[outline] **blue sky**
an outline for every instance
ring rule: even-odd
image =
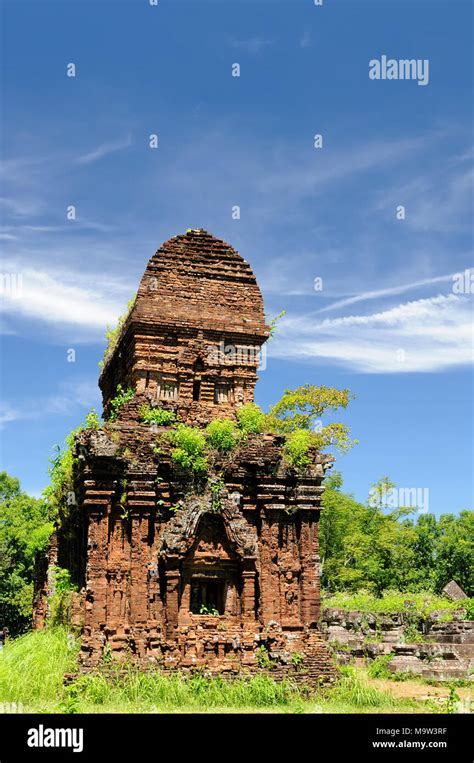
[[[3,107],[1,216],[2,272],[23,276],[22,293],[4,290],[2,305],[2,467],[20,478],[25,489],[38,494],[46,483],[50,451],[93,405],[100,410],[97,364],[103,353],[105,323],[113,323],[133,294],[148,260],[162,241],[191,227],[202,227],[232,244],[254,266],[269,316],[287,310],[268,349],[268,361],[257,388],[257,401],[265,407],[279,398],[284,388],[309,383],[350,387],[357,397],[343,417],[361,443],[338,462],[347,489],[364,501],[371,484],[386,473],[401,487],[429,488],[429,508],[437,514],[472,507],[471,463],[473,459],[472,293],[453,289],[453,275],[472,267],[472,4],[468,2],[345,2],[327,0],[318,8],[312,0],[284,2],[185,2],[161,0],[155,8],[146,1],[25,2],[3,3]],[[369,60],[382,57],[429,59],[429,82],[369,79]],[[158,133],[158,150],[148,147],[151,133]],[[314,134],[323,134],[323,148],[314,148]],[[67,349],[76,349],[76,363],[67,363]],[[76,64],[76,77],[66,77],[67,64]],[[76,221],[65,217],[69,205],[76,207]],[[240,77],[230,76],[233,63],[240,63]],[[396,219],[397,206],[405,206],[405,220]],[[241,206],[240,220],[231,219],[234,205]],[[322,291],[314,290],[315,278],[322,278]]]

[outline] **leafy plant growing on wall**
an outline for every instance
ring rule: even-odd
[[[171,453],[172,458],[175,464],[186,470],[189,470],[197,476],[202,476],[206,474],[207,468],[207,459],[205,454],[206,446],[206,440],[204,435],[201,430],[180,423],[171,435],[171,442],[173,447]]]
[[[239,440],[239,432],[234,422],[229,419],[215,419],[210,422],[206,428],[206,436],[208,444],[211,448],[220,452],[225,453],[230,452],[237,444]]]
[[[140,418],[143,423],[155,424],[159,426],[170,426],[174,424],[176,420],[176,415],[174,411],[162,408],[163,407],[152,407],[143,405],[140,409]]]
[[[57,518],[60,510],[66,511],[67,507],[74,504],[73,487],[73,468],[74,464],[73,449],[76,435],[80,432],[87,429],[99,429],[102,424],[100,419],[95,410],[91,409],[83,423],[69,433],[65,439],[66,448],[62,451],[59,445],[55,446],[57,453],[50,461],[49,473],[51,480],[50,485],[44,490],[43,495],[50,509],[53,518]]]
[[[128,301],[126,312],[118,318],[117,325],[113,328],[107,324],[105,336],[107,340],[107,345],[104,354],[103,360],[99,362],[99,366],[102,368],[112,355],[113,352],[116,346],[122,329],[135,304],[137,295]]]
[[[215,617],[219,616],[219,613],[217,609],[213,607],[209,607],[205,604],[201,604],[199,611],[199,614],[202,615],[214,616]]]
[[[224,479],[220,476],[214,480],[209,480],[209,488],[211,492],[211,502],[212,510],[216,512],[220,511],[222,508],[222,492],[225,487]]]
[[[129,388],[123,389],[121,384],[118,384],[115,397],[110,401],[110,408],[109,421],[113,422],[116,420],[123,405],[128,402],[134,397],[135,393],[133,389]]]
[[[256,661],[258,665],[261,669],[271,669],[274,664],[270,656],[267,648],[262,644],[256,648],[255,653]]]
[[[254,403],[248,403],[237,410],[237,418],[239,427],[244,434],[257,434],[261,433],[265,430],[266,422],[266,417],[260,407]]]

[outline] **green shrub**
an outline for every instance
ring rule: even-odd
[[[116,420],[123,405],[129,401],[134,397],[135,393],[133,389],[129,388],[125,390],[123,389],[121,384],[118,384],[116,391],[116,396],[111,400],[110,405],[110,409],[109,420],[112,422]]]
[[[273,666],[273,662],[271,658],[267,648],[262,644],[255,650],[256,661],[258,665],[261,669],[271,669]]]
[[[197,429],[181,423],[172,434],[172,443],[174,447],[171,453],[173,461],[183,469],[191,471],[198,475],[202,475],[206,473],[207,469],[207,459],[205,454],[206,440],[203,433]]]
[[[285,460],[288,465],[295,468],[300,469],[308,467],[311,462],[309,452],[312,442],[312,434],[309,430],[297,429],[287,435],[283,451]]]
[[[411,612],[425,619],[434,611],[443,610],[453,611],[460,608],[460,601],[454,602],[448,599],[429,592],[403,592],[387,589],[380,597],[363,590],[356,593],[337,592],[331,595],[323,595],[323,607],[327,607],[377,614],[395,614]],[[412,608],[408,611],[406,601],[414,602]]]
[[[84,423],[79,427],[79,431],[86,429],[92,429],[97,430],[101,428],[102,422],[100,418],[93,407],[86,416]]]
[[[229,419],[213,419],[206,428],[206,435],[209,446],[214,449],[221,452],[229,452],[237,445],[239,438],[239,433],[235,424]]]
[[[298,652],[293,652],[291,655],[291,662],[293,666],[297,669],[304,663],[304,655]]]
[[[253,433],[257,434],[263,432],[265,428],[265,415],[258,405],[254,403],[250,403],[243,406],[237,410],[237,417],[239,426],[242,431],[247,434]]]
[[[462,607],[466,610],[466,619],[470,620],[474,620],[474,598],[473,597],[461,600],[456,603]]]
[[[142,406],[140,409],[140,418],[145,423],[156,424],[159,426],[169,426],[175,423],[176,419],[176,415],[174,411],[165,409],[161,407],[157,407],[153,408],[149,406]]]
[[[394,677],[394,673],[389,669],[388,665],[394,656],[394,653],[390,653],[385,655],[381,655],[372,660],[368,668],[368,676],[374,679],[378,678],[383,679],[391,679]]]

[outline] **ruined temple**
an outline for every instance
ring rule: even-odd
[[[277,677],[291,673],[310,681],[332,676],[332,663],[318,629],[320,606],[318,530],[323,477],[333,457],[313,451],[311,465],[302,472],[288,467],[283,456],[284,436],[273,434],[248,434],[229,454],[209,453],[207,478],[197,480],[172,459],[171,427],[143,421],[143,407],[174,411],[177,421],[202,429],[215,418],[235,419],[238,408],[253,401],[262,346],[269,337],[260,290],[250,265],[229,245],[198,228],[172,238],[160,247],[147,264],[135,301],[104,364],[99,383],[102,392],[105,424],[99,429],[85,429],[77,435],[74,454],[76,458],[73,506],[62,512],[50,551],[50,564],[68,568],[77,589],[72,616],[82,633],[81,662],[86,669],[98,665],[104,657],[131,658],[144,665],[156,664],[165,669],[200,669],[231,674],[268,670]],[[38,627],[44,618],[46,597],[38,593],[35,619]],[[135,392],[120,408],[114,407],[118,388]],[[42,593],[52,585],[50,574]]]

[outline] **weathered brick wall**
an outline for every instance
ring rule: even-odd
[[[192,231],[167,241],[150,260],[138,291],[138,297],[100,378],[106,420],[118,384],[134,389],[135,396],[121,408],[116,422],[108,421],[101,430],[85,430],[76,437],[76,509],[66,515],[57,532],[58,556],[81,588],[80,602],[75,602],[75,621],[83,621],[81,662],[87,669],[100,663],[108,651],[118,659],[132,658],[144,665],[154,662],[167,669],[199,667],[229,674],[263,669],[258,656],[262,644],[269,654],[272,674],[280,677],[295,670],[291,654],[299,653],[303,661],[298,675],[314,680],[332,675],[332,661],[317,628],[320,611],[318,526],[323,477],[333,458],[313,451],[312,466],[300,474],[288,468],[281,454],[285,438],[275,435],[249,435],[227,458],[214,454],[210,462],[210,477],[223,479],[218,507],[208,484],[197,484],[173,464],[166,428],[150,427],[139,420],[143,404],[169,408],[185,423],[202,426],[215,417],[234,418],[239,406],[253,400],[258,357],[221,354],[222,348],[251,346],[258,349],[268,337],[260,291],[250,267],[232,248],[203,231]],[[204,600],[212,602],[213,615],[201,613]]]
[[[186,500],[181,482],[174,479],[171,459],[163,443],[158,457],[152,452],[159,434],[147,426],[128,422],[125,428],[118,422],[99,432],[90,430],[80,434],[77,451],[83,453],[80,480],[84,486],[83,508],[89,518],[87,577],[85,593],[85,635],[83,649],[85,663],[91,665],[100,661],[106,639],[119,655],[129,649],[144,659],[153,658],[167,665],[194,665],[215,660],[214,652],[224,655],[222,665],[255,664],[255,648],[265,639],[261,634],[268,624],[276,624],[287,632],[281,652],[283,663],[288,650],[305,652],[305,640],[319,618],[318,542],[317,529],[322,478],[331,458],[316,455],[314,468],[300,485],[282,463],[280,436],[252,436],[226,461],[216,465],[216,470],[223,473],[230,507],[223,514],[234,549],[241,543],[239,573],[243,582],[238,609],[207,621],[190,613],[183,571],[186,543],[180,535],[195,502],[202,504],[201,519],[211,515],[209,493]],[[182,507],[176,514],[169,509],[182,499]],[[207,648],[205,636],[196,636],[202,630],[209,635]],[[191,522],[189,541],[195,539]]]

